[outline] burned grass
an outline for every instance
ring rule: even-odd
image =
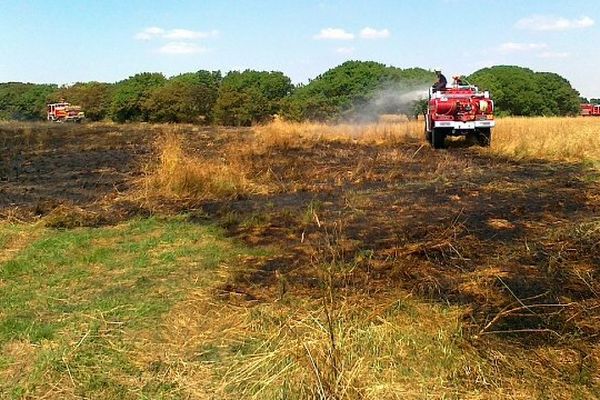
[[[186,150],[195,153],[204,153],[244,135],[243,130],[231,135],[231,130],[204,128],[192,126],[155,125],[143,124],[119,125],[107,123],[84,124],[12,123],[0,122],[0,212],[6,215],[9,208],[26,217],[46,215],[56,207],[64,203],[86,207],[107,197],[108,204],[122,193],[133,189],[144,172],[144,167],[153,162],[155,142],[161,137],[180,134],[193,139],[192,144],[188,139]]]
[[[535,296],[546,304],[566,305],[560,314],[568,320],[571,316],[567,309],[573,306],[563,296],[567,287],[580,288],[570,295],[583,301],[597,301],[596,290],[568,273],[576,260],[597,273],[597,252],[587,244],[569,241],[556,248],[559,232],[579,231],[581,226],[594,226],[598,204],[592,201],[598,193],[597,185],[587,183],[585,167],[575,164],[516,163],[462,151],[438,153],[423,148],[419,157],[412,158],[420,144],[407,144],[403,152],[393,148],[375,150],[359,145],[316,146],[269,168],[288,182],[295,182],[295,194],[275,195],[217,205],[206,205],[205,211],[225,218],[233,212],[241,222],[255,214],[263,217],[255,223],[228,224],[233,233],[253,243],[282,243],[305,262],[296,261],[289,274],[298,274],[298,282],[309,281],[310,269],[306,267],[314,249],[314,242],[324,235],[323,229],[333,224],[343,224],[345,258],[352,259],[362,252],[370,252],[370,263],[377,266],[375,275],[411,287],[421,294],[471,305],[481,323],[513,302]],[[569,333],[585,334],[580,330],[564,327]],[[540,329],[543,324],[531,324],[531,330]],[[246,277],[254,285],[263,280]],[[569,248],[569,260],[560,248]],[[310,164],[312,169],[308,172],[300,166]],[[563,271],[564,277],[555,276],[555,270]],[[538,316],[542,312],[527,310]],[[424,165],[423,159],[433,160]]]

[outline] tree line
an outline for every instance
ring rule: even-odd
[[[592,104],[596,104],[600,105],[600,98],[591,98],[589,99],[584,97],[580,97],[580,102],[583,103]]]
[[[279,71],[233,71],[224,75],[218,71],[197,71],[167,78],[161,73],[140,73],[115,83],[84,82],[66,86],[14,82],[0,83],[0,120],[40,120],[46,117],[46,104],[63,100],[83,107],[87,119],[94,121],[109,120],[117,122],[161,122],[211,124],[246,126],[266,121],[277,115],[289,120],[300,121],[308,120],[329,121],[343,119],[374,118],[383,113],[414,114],[421,104],[406,93],[424,92],[435,80],[435,73],[421,68],[402,69],[375,62],[348,61],[323,73],[305,84],[293,85],[290,78]],[[557,74],[546,72],[538,72],[515,66],[496,66],[477,71],[465,78],[471,83],[491,91],[498,112],[507,115],[576,115],[580,104],[583,100],[566,79]]]

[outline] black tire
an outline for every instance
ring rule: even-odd
[[[479,130],[477,137],[479,145],[483,147],[489,147],[491,144],[491,129],[489,128],[485,128]]]
[[[431,143],[433,148],[436,149],[441,149],[445,148],[446,130],[441,128],[434,128],[431,133],[432,137]]]
[[[469,131],[466,135],[465,139],[468,146],[480,145],[479,144],[479,135],[477,131]]]
[[[432,143],[432,135],[431,131],[428,131],[426,127],[424,133],[425,133],[425,137],[426,141],[430,144]]]

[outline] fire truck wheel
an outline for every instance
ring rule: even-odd
[[[436,149],[440,149],[445,148],[445,145],[446,133],[445,129],[439,128],[434,128],[432,132],[432,138],[431,143],[433,148]]]
[[[478,141],[480,146],[485,147],[489,147],[491,143],[491,131],[488,127],[487,129],[481,129],[478,134]]]
[[[479,137],[478,132],[474,131],[471,131],[467,132],[465,139],[468,146],[472,146],[480,144],[479,143]]]

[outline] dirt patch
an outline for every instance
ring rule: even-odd
[[[27,138],[24,132],[7,130],[5,126],[0,131],[0,144],[4,143],[2,168],[0,168],[0,209],[15,207],[32,210],[43,215],[58,205],[65,202],[81,205],[93,202],[112,192],[126,190],[132,177],[139,172],[139,163],[148,153],[153,134],[140,131],[119,132],[119,128],[101,127],[80,128],[76,131],[72,128],[62,125],[48,127],[44,130],[29,132]]]

